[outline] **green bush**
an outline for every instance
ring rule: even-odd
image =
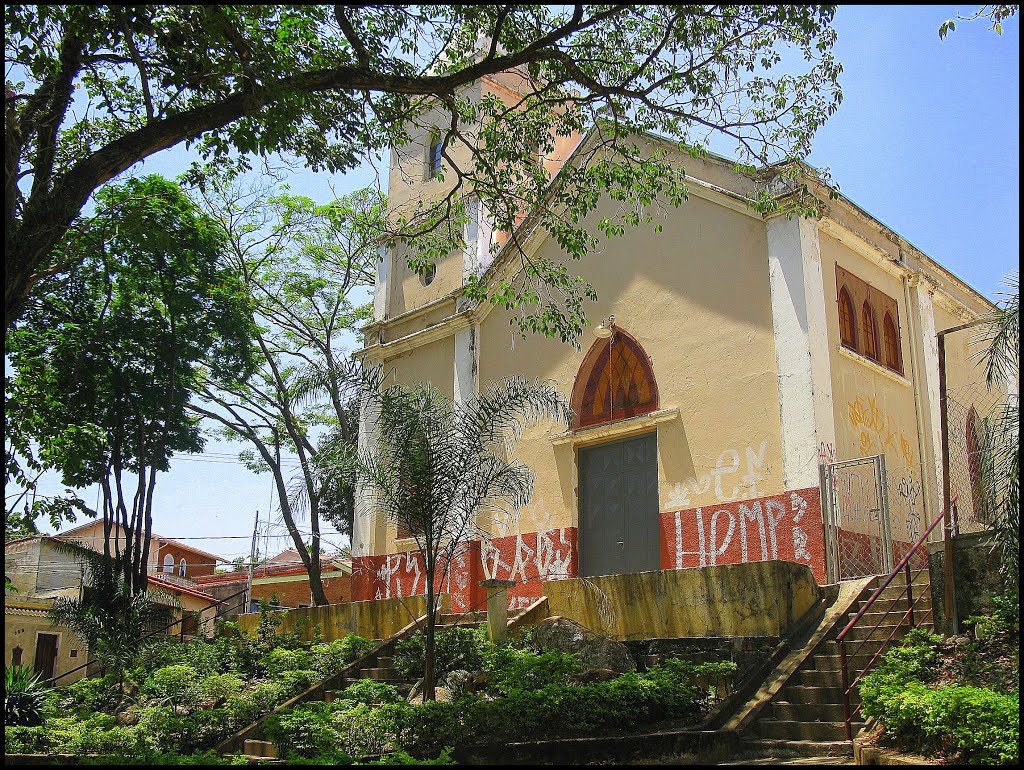
[[[492,648],[487,638],[486,628],[478,629],[459,627],[437,629],[435,636],[435,669],[438,680],[447,673],[456,670],[480,671],[484,668],[486,656]],[[424,676],[425,638],[422,631],[418,631],[407,639],[398,642],[395,648],[394,666],[399,675],[404,678]]]
[[[41,710],[44,701],[49,694],[50,688],[43,686],[40,680],[40,675],[28,667],[18,664],[12,664],[4,668],[5,680],[4,696],[5,702],[5,725],[26,726],[38,725],[42,721]]]
[[[309,650],[312,660],[312,667],[321,677],[325,678],[339,671],[349,664],[372,650],[376,645],[373,641],[365,639],[355,634],[350,634],[346,637],[327,643],[314,645]]]
[[[320,679],[317,673],[312,670],[288,670],[280,674],[277,679],[284,692],[286,697],[293,697],[303,692],[309,688]]]
[[[487,691],[506,696],[514,689],[533,690],[538,689],[550,684],[564,684],[572,674],[578,673],[582,668],[577,655],[557,652],[546,652],[538,654],[509,646],[497,648],[487,656],[485,669],[488,674]]]
[[[391,684],[370,679],[362,679],[347,687],[340,696],[343,700],[370,705],[381,705],[389,703],[397,703],[404,700],[403,696],[397,687]]]
[[[175,664],[155,670],[143,684],[142,689],[143,693],[158,697],[179,699],[188,697],[196,686],[199,678],[198,673],[192,666],[184,664]]]
[[[243,684],[243,680],[234,674],[226,673],[208,676],[199,682],[195,691],[198,698],[203,701],[216,701],[227,698],[241,691]]]
[[[77,713],[90,712],[106,712],[115,706],[121,699],[116,692],[117,682],[113,675],[101,678],[84,678],[66,686],[55,689],[55,702],[58,708],[65,713],[69,711]]]
[[[698,717],[706,705],[693,681],[698,676],[734,673],[735,665],[728,663],[701,666],[673,660],[642,673],[628,673],[608,682],[575,685],[556,680],[535,689],[511,687],[505,678],[508,695],[491,700],[471,696],[450,703],[432,702],[416,706],[399,699],[375,708],[350,697],[354,684],[333,704],[304,704],[272,719],[274,740],[298,755],[312,757],[329,746],[353,756],[403,751],[419,756],[435,756],[444,749],[468,743],[503,743],[527,738],[554,738],[633,729],[639,725],[667,718]],[[550,679],[564,677],[572,662],[558,656],[546,658],[547,665],[528,666],[520,654],[507,656],[515,665]],[[369,694],[381,686],[367,682],[358,686]]]
[[[282,647],[277,647],[268,652],[264,657],[262,663],[268,675],[276,676],[286,671],[309,670],[313,667],[313,656],[306,650],[289,650]]]
[[[1019,697],[1017,693],[1003,694],[991,689],[957,685],[934,687],[927,684],[938,656],[935,647],[942,638],[917,630],[908,634],[903,645],[889,650],[877,670],[865,677],[860,686],[863,715],[878,718],[888,734],[907,750],[925,754],[945,753],[961,761],[977,764],[1015,764],[1019,757]]]

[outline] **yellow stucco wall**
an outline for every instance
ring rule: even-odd
[[[324,641],[332,641],[354,633],[367,639],[387,639],[425,613],[426,607],[425,596],[414,596],[400,599],[375,600],[295,609],[280,613],[282,621],[277,630],[281,635],[302,630],[304,639],[312,640],[315,626],[319,627]],[[238,616],[237,621],[243,631],[255,633],[261,617],[258,613],[248,613]],[[442,597],[442,610],[447,611],[451,608],[447,597]]]
[[[619,639],[666,638],[713,636],[784,636],[818,599],[819,589],[808,566],[782,561],[768,561],[706,568],[697,568],[553,581],[544,583],[548,614],[572,618],[593,630]]]
[[[911,313],[905,298],[903,282],[825,233],[819,233],[832,380],[835,429],[835,458],[843,460],[885,453],[890,490],[891,533],[894,539],[910,543],[918,538],[923,514],[922,463],[917,410],[914,393],[912,354],[910,342]],[[903,366],[903,376],[840,345],[836,272],[837,265],[896,301]],[[867,522],[848,522],[848,529],[872,535],[877,526]],[[860,308],[855,308],[857,331],[860,336]],[[881,318],[879,318],[878,341],[882,344]]]
[[[4,665],[12,664],[15,647],[21,647],[21,664],[34,667],[37,637],[39,633],[54,634],[58,636],[54,675],[59,675],[72,670],[85,663],[87,659],[87,645],[66,628],[52,625],[41,610],[50,603],[20,601],[8,596],[5,601],[4,626],[5,642]],[[57,685],[67,685],[85,676],[87,669],[83,668],[57,681]]]
[[[600,252],[584,259],[576,269],[595,286],[599,299],[587,312],[593,323],[613,313],[617,324],[635,337],[650,357],[659,392],[660,410],[678,408],[678,415],[658,424],[660,510],[671,510],[783,492],[778,411],[743,406],[778,402],[764,222],[695,196],[663,220],[664,231],[656,235],[650,227],[631,231],[627,237],[603,241]],[[480,330],[480,386],[510,374],[550,380],[569,396],[587,349],[596,339],[585,330],[580,352],[556,340],[534,337],[524,340],[512,337],[509,312],[498,308],[485,317]],[[517,455],[527,461],[537,474],[533,505],[520,513],[519,532],[576,525],[574,446],[552,446],[551,436],[565,429],[544,426],[528,429],[516,449]],[[538,251],[543,258],[560,259],[558,245],[550,239]],[[590,226],[610,211],[607,203],[596,211]]]

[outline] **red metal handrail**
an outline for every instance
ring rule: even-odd
[[[936,518],[888,575],[863,606],[836,637],[839,647],[845,730],[847,740],[852,740],[852,719],[861,709],[861,703],[851,712],[850,694],[874,663],[885,651],[904,620],[909,620],[911,628],[917,627],[914,610],[923,595],[914,600],[912,587],[915,574],[911,573],[910,560],[934,529],[946,517],[944,512]],[[906,587],[870,630],[877,629],[904,595],[907,594],[907,609],[897,622],[892,631],[852,683],[849,681],[848,658],[846,651],[846,637],[873,604],[901,571],[905,571]],[[850,657],[854,657],[870,638],[864,638]],[[956,498],[950,502],[950,513],[955,516],[956,508]],[[923,622],[933,613],[930,608],[919,620]],[[916,572],[917,576],[928,567],[924,567]]]

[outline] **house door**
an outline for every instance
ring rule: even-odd
[[[656,432],[643,436],[583,449],[579,453],[580,524],[579,529],[580,575],[587,576],[634,573],[660,569],[660,539]]]
[[[55,666],[57,654],[59,636],[56,634],[38,633],[36,639],[36,646],[34,662],[34,670],[39,673],[42,680],[52,679],[55,673]]]

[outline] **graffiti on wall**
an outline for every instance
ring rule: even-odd
[[[884,413],[874,397],[859,395],[852,401],[848,402],[848,419],[851,426],[859,432],[859,452],[863,456],[885,452],[890,449],[903,459],[904,464],[909,465],[914,463],[914,453],[911,441],[904,433],[897,428],[893,417]]]
[[[677,482],[668,497],[670,506],[674,508],[685,508],[693,505],[694,501],[711,494],[716,502],[733,502],[741,499],[756,498],[759,490],[758,486],[771,471],[771,466],[766,462],[768,443],[765,439],[758,448],[746,447],[743,453],[736,449],[724,449],[719,455],[713,468],[699,478],[691,477],[682,482]]]
[[[835,463],[837,460],[837,452],[835,444],[830,442],[818,442],[818,460],[819,464],[826,464]]]
[[[824,535],[821,518],[820,495],[818,488],[809,488],[761,498],[675,511],[661,514],[662,538],[662,569],[675,569],[782,559],[810,565],[817,579],[824,578]]]
[[[542,581],[564,579],[576,576],[578,561],[576,528],[559,528],[462,543],[452,556],[447,571],[442,560],[435,588],[451,596],[453,609],[458,612],[482,609],[486,603],[486,593],[478,584],[485,577],[516,581],[517,585],[509,590],[509,609],[516,610],[526,606],[542,595]],[[422,557],[418,551],[412,552],[353,558],[353,600],[404,598],[426,593],[426,580]]]

